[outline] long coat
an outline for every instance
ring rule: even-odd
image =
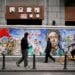
[[[50,40],[48,38],[47,45],[45,51],[46,53],[50,53],[51,51],[51,46],[52,48]]]
[[[22,53],[26,52],[28,48],[28,43],[27,38],[22,38],[21,43],[21,49]]]

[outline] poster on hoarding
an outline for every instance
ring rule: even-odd
[[[35,53],[35,55],[40,56],[44,56],[45,54],[45,50],[47,43],[47,38],[49,37],[51,41],[52,46],[51,53],[53,56],[63,56],[64,54],[64,52],[69,51],[68,47],[69,47],[73,44],[75,43],[75,30],[73,29],[27,29],[13,28],[0,28],[0,56],[1,54],[1,53],[4,49],[7,53],[7,55],[21,55],[21,50],[20,46],[21,40],[24,35],[25,32],[28,32],[29,33],[28,38],[29,47],[28,51],[28,55],[33,55],[34,51]],[[70,51],[72,48],[71,46]]]

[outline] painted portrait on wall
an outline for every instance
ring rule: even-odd
[[[61,38],[60,32],[57,30],[48,30],[48,34],[47,35],[50,39],[52,47],[51,52],[52,55],[59,56],[60,54],[60,56],[64,55],[64,48],[63,50],[62,46],[60,42],[62,41]]]

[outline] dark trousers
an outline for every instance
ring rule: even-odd
[[[46,53],[45,58],[45,62],[48,62],[48,57],[54,61],[55,63],[55,59],[48,53]]]
[[[24,52],[23,51],[22,56],[18,62],[19,65],[23,60],[24,62],[24,67],[28,66],[28,52]]]
[[[71,54],[72,58],[74,58],[75,54],[75,50],[74,50],[70,52],[72,53]]]

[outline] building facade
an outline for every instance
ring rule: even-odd
[[[0,0],[0,24],[3,25],[7,25],[7,21],[5,17],[5,14],[7,10],[6,11],[6,6],[14,5],[18,5],[29,6],[43,6],[44,8],[44,19],[42,21],[42,25],[50,25],[50,27],[53,23],[54,20],[56,22],[54,23],[58,26],[62,26],[65,25],[65,19],[64,6],[64,0]]]

